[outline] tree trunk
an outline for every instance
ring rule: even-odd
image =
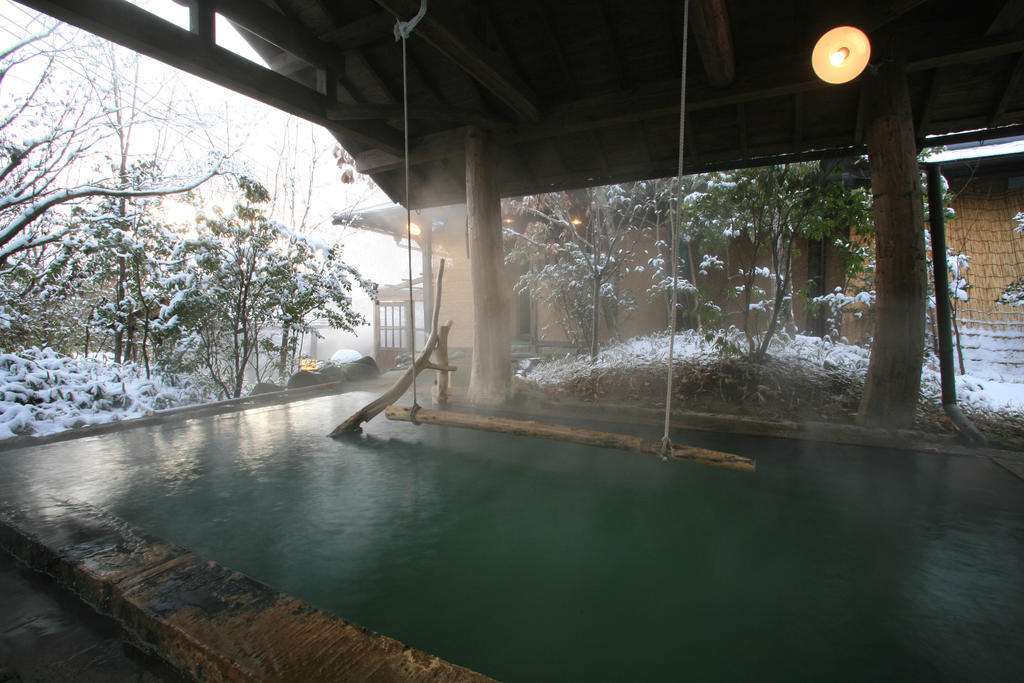
[[[500,203],[497,182],[496,146],[488,133],[477,128],[469,128],[466,135],[466,187],[471,274],[473,289],[474,325],[474,350],[468,395],[471,401],[493,405],[504,402],[511,382],[511,338],[509,328],[510,304],[504,276],[504,260]]]
[[[289,375],[289,365],[288,361],[289,355],[289,347],[290,327],[287,323],[282,326],[279,362],[279,378],[282,383],[286,383]]]
[[[697,271],[695,265],[694,253],[692,240],[687,240],[687,248],[688,262],[690,274],[690,278],[694,291],[692,295],[693,301],[693,310],[696,321],[696,328],[699,332],[703,329],[700,296],[696,286],[697,278]]]
[[[122,314],[121,308],[123,304],[125,296],[125,291],[126,263],[124,257],[118,255],[118,268],[115,289],[115,323],[114,346],[114,359],[117,364],[123,362],[124,338],[124,331],[127,325],[127,320]]]
[[[595,267],[593,271],[592,302],[592,310],[590,348],[589,350],[591,359],[596,358],[598,347],[600,312],[600,273]],[[594,259],[597,257],[595,252]]]
[[[860,424],[894,428],[912,427],[919,394],[925,329],[926,288],[927,284],[922,197],[911,107],[907,87],[905,66],[901,56],[880,62],[878,74],[869,78],[871,112],[867,136],[874,203],[873,207],[876,232],[876,329],[863,396],[857,419]]]

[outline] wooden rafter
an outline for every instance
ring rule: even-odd
[[[392,39],[392,28],[395,23],[395,19],[385,13],[374,13],[344,25],[336,27],[318,36],[319,40],[333,44],[345,50],[357,49],[379,41]]]
[[[548,47],[554,55],[563,81],[565,90],[574,98],[578,96],[578,90],[576,81],[573,77],[569,67],[561,40],[555,35],[547,2],[543,0],[534,0],[533,5],[535,12],[539,17],[539,25],[544,34]]]
[[[340,106],[315,90],[255,64],[217,45],[195,33],[183,29],[123,0],[24,0],[23,4],[134,50],[290,113],[326,127],[351,140],[370,146],[399,153],[402,148],[402,139],[398,131],[377,121],[361,121],[342,126],[327,117],[328,108]]]
[[[923,100],[920,108],[915,119],[915,134],[918,139],[923,138],[927,133],[926,129],[930,123],[931,114],[937,94],[939,81],[940,69],[935,69],[930,73]]]
[[[731,28],[725,0],[694,0],[691,4],[691,17],[693,28],[693,36],[700,54],[708,81],[713,87],[722,88],[731,85],[736,77],[736,70]]]
[[[654,164],[649,139],[649,134],[645,122],[641,121],[636,128],[636,134],[639,147],[642,151],[645,163],[649,170],[653,170]]]
[[[745,156],[748,151],[748,141],[746,111],[745,104],[741,102],[736,104],[736,109],[738,133],[738,147],[741,154]]]
[[[593,130],[588,132],[588,138],[598,160],[602,173],[607,174],[609,171],[609,166],[608,161],[599,137]]]
[[[863,81],[859,89],[857,109],[854,131],[853,141],[855,145],[860,145],[864,143],[865,139],[865,134],[868,99],[868,93],[867,82]]]
[[[865,3],[859,3],[851,8],[853,15],[850,22],[869,33],[879,29],[928,1],[926,0],[893,0],[869,9],[859,16],[857,14],[858,9],[857,5],[863,7]]]
[[[459,33],[429,11],[416,28],[415,34],[457,65],[505,104],[521,118],[528,121],[535,121],[540,118],[541,110],[539,98],[531,89],[512,73],[511,67],[499,63],[493,52],[486,48],[471,36]],[[397,18],[408,20],[417,13],[418,3],[408,0],[374,0],[381,6]]]
[[[261,3],[248,0],[209,0],[215,7],[217,12],[248,31],[283,50],[315,66],[324,66],[342,63],[342,55],[336,48],[323,42],[311,31],[300,23]]]
[[[460,127],[420,137],[410,143],[410,163],[416,165],[438,160],[445,157],[461,155],[465,137],[465,127]],[[356,167],[360,173],[384,173],[396,170],[403,166],[402,153],[395,154],[376,149],[371,149],[355,155]]]
[[[793,98],[793,136],[794,146],[799,147],[802,145],[804,132],[804,98],[802,92],[797,92]]]
[[[1024,72],[1024,53],[1017,56],[1013,67],[1002,89],[1000,97],[993,110],[993,112],[989,120],[989,125],[994,127],[1000,124],[1001,120],[1005,113],[1010,99],[1017,90]]]
[[[1024,18],[1024,0],[1007,0],[1002,6],[996,16],[990,24],[985,33],[986,36],[993,36],[1013,31]]]
[[[392,91],[391,87],[380,75],[376,68],[370,63],[365,55],[360,50],[352,50],[345,53],[345,60],[346,72],[352,74],[348,71],[349,67],[353,67],[365,77],[365,80],[373,84],[384,96],[387,102],[392,104],[400,102],[400,96],[396,93]]]
[[[597,13],[602,30],[609,48],[612,63],[614,67],[617,81],[621,90],[628,86],[628,78],[626,66],[621,47],[618,40],[615,35],[613,26],[605,0],[599,0]]]

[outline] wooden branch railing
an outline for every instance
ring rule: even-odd
[[[378,398],[362,408],[336,427],[328,436],[334,438],[347,434],[356,433],[361,430],[361,424],[372,419],[402,396],[415,380],[418,374],[426,369],[437,369],[445,376],[446,383],[448,373],[457,370],[448,364],[447,351],[447,333],[453,323],[449,320],[439,332],[438,324],[445,260],[441,259],[436,278],[431,326],[431,333],[423,349],[414,362],[394,385]],[[444,339],[444,352],[435,364],[429,359],[432,354]]]

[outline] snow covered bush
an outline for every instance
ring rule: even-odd
[[[95,358],[79,358],[67,356],[48,349],[31,348],[17,353],[0,353],[0,439],[24,435],[45,435],[77,427],[139,417],[157,410],[203,401],[209,397],[193,394],[190,387],[176,387],[155,374],[148,379],[144,370],[133,364],[118,364]]]

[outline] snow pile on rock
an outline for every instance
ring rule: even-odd
[[[351,349],[340,349],[331,356],[330,361],[334,363],[346,363],[359,361],[364,355],[358,351]]]
[[[31,348],[17,353],[0,353],[0,439],[24,435],[41,436],[77,427],[143,416],[156,410],[184,405],[190,402],[186,392],[167,384],[160,376],[153,375],[147,380],[144,370],[132,364],[118,364],[95,358],[68,357],[48,349]]]

